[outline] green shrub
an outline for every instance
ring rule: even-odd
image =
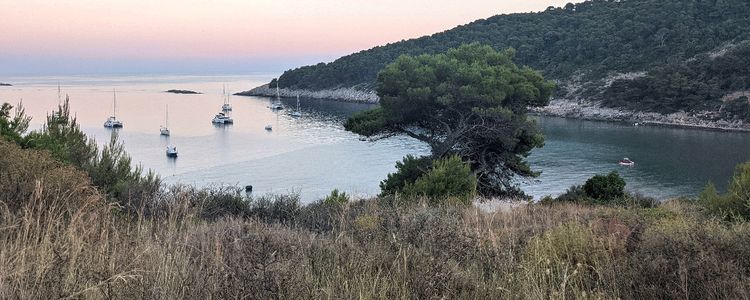
[[[418,158],[408,154],[402,161],[396,163],[396,172],[387,175],[387,178],[380,183],[381,193],[381,197],[389,195],[394,195],[398,193],[402,193],[404,187],[408,184],[415,182],[419,177],[428,172],[431,166],[432,162],[428,156],[423,156]]]
[[[612,172],[606,176],[602,175],[597,175],[587,180],[583,187],[584,190],[587,196],[591,198],[594,202],[603,204],[622,199],[625,195],[624,189],[626,185],[625,181],[621,178],[617,172]]]
[[[573,202],[580,203],[589,202],[589,199],[582,185],[574,185],[569,188],[566,192],[557,197],[556,201],[565,202]]]
[[[429,198],[429,205],[440,205],[450,198],[458,200],[461,204],[470,205],[472,200],[476,193],[477,183],[476,176],[472,173],[471,168],[467,163],[463,162],[459,156],[452,156],[447,158],[434,161],[432,169],[420,177],[412,184],[408,184],[404,189],[405,194],[413,197],[423,196]]]
[[[338,205],[344,204],[349,202],[350,198],[345,192],[341,192],[337,189],[334,189],[329,196],[328,196],[322,201],[329,204],[340,204]]]
[[[21,143],[22,139],[22,136],[28,128],[29,123],[32,119],[26,115],[22,103],[19,103],[16,107],[14,114],[11,116],[10,110],[14,107],[7,103],[3,103],[0,107],[0,137],[3,137],[13,142]]]
[[[724,218],[730,220],[746,220],[750,219],[750,162],[738,165],[730,182],[728,190],[725,195],[720,195],[713,184],[709,183],[704,190],[698,197],[698,202],[705,207],[711,213],[715,215],[719,215]]]

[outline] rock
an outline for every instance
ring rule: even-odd
[[[175,89],[171,89],[166,91],[167,93],[182,94],[202,94],[202,93],[194,91],[188,90],[181,90]]]

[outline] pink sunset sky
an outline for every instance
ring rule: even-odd
[[[539,11],[549,6],[561,6],[570,1],[544,0],[503,1],[499,0],[464,1],[446,0],[369,0],[235,0],[219,1],[197,0],[134,0],[112,1],[78,0],[58,1],[18,0],[0,0],[0,64],[5,66],[0,72],[8,73],[61,72],[65,73],[86,72],[190,71],[239,72],[234,68],[254,68],[274,71],[299,65],[332,60],[340,56],[383,44],[439,32],[479,19],[505,13]]]

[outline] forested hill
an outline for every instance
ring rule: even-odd
[[[698,55],[710,53],[732,44],[736,44],[750,37],[750,0],[594,0],[558,8],[550,7],[545,12],[503,15],[498,15],[436,34],[377,47],[340,58],[331,63],[303,67],[288,71],[281,76],[279,85],[283,88],[317,90],[351,87],[367,90],[373,89],[377,73],[387,64],[402,54],[436,53],[470,42],[478,42],[502,49],[511,47],[517,50],[516,63],[530,66],[541,71],[547,78],[583,84],[621,73],[650,71],[669,63],[689,61]]]

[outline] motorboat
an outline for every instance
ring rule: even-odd
[[[628,158],[624,158],[620,160],[619,160],[618,164],[622,166],[634,166],[635,164],[636,163]]]
[[[166,150],[166,156],[168,157],[175,158],[178,156],[178,152],[176,147],[174,146],[168,146]]]
[[[104,123],[104,127],[109,128],[121,128],[123,127],[123,123],[116,118],[116,93],[114,89],[113,90],[113,111],[112,116],[109,117]]]
[[[273,129],[272,125],[268,124],[270,125],[267,125],[263,128],[267,131],[272,131]]]
[[[221,112],[217,114],[216,114],[214,118],[212,119],[212,123],[221,125],[226,124],[231,124],[233,123],[233,119],[229,116],[224,113],[225,112]]]

